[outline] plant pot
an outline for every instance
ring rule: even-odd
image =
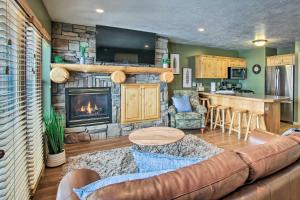
[[[63,152],[56,154],[48,154],[47,161],[46,165],[48,166],[46,167],[57,167],[65,163],[66,161],[66,157],[65,150],[63,150]]]
[[[163,68],[168,68],[169,67],[168,63],[163,63]]]
[[[80,57],[80,64],[85,64],[85,57]]]

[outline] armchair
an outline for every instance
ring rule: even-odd
[[[170,118],[170,126],[175,128],[184,129],[196,129],[200,128],[202,133],[204,131],[205,125],[205,114],[207,111],[207,109],[199,103],[199,97],[197,92],[192,90],[174,90],[174,96],[179,95],[186,95],[190,97],[190,101],[192,108],[192,112],[177,112],[176,107],[173,105],[169,106],[168,111]]]

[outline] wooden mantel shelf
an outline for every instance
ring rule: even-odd
[[[160,74],[160,80],[168,83],[173,81],[174,77],[173,72],[171,68],[151,67],[144,67],[124,66],[102,65],[93,64],[91,65],[87,64],[81,65],[83,64],[58,64],[51,64],[52,69],[50,73],[50,77],[53,82],[60,83],[64,83],[68,80],[70,76],[69,72],[74,71],[74,72],[97,73],[107,73],[111,74],[112,81],[116,83],[121,83],[125,82],[126,78],[126,74],[146,74],[150,73],[155,74]]]

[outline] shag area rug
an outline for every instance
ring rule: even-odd
[[[137,146],[117,148],[110,150],[83,154],[76,156],[68,158],[67,163],[63,169],[63,175],[72,170],[77,169],[85,168],[94,170],[99,174],[101,178],[105,178],[113,176],[118,175],[133,173],[137,173],[137,167],[134,161],[131,153],[129,148],[134,148],[146,152],[159,153],[185,157],[192,157],[196,158],[207,159],[222,152],[224,150],[204,141],[196,136],[189,134],[184,137],[181,141],[172,144],[159,146]]]

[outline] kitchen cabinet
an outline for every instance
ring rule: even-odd
[[[199,56],[195,56],[195,78],[220,78],[218,79],[227,78],[228,76],[228,68],[231,67],[239,67],[246,68],[246,63],[245,59],[240,58],[226,57],[222,56],[204,55],[197,55]]]
[[[272,66],[289,65],[294,65],[295,63],[295,55],[293,54],[283,54],[285,55],[281,55],[271,56],[267,57],[267,66]]]
[[[125,123],[136,122],[147,120],[160,120],[160,84],[122,84],[121,87],[121,123]]]

